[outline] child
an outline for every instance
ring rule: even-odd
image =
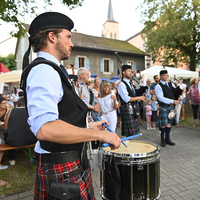
[[[151,103],[152,103],[151,99],[147,99],[146,102],[146,107],[145,105],[146,113],[146,118],[147,130],[152,130],[151,127],[151,117],[153,108],[151,107]]]
[[[158,119],[159,105],[157,101],[157,98],[155,94],[153,94],[152,97],[152,104],[151,105],[153,109],[152,114],[151,120],[153,125],[153,128],[151,129],[155,130],[155,128],[156,124],[155,124]]]

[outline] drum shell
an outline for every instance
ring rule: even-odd
[[[131,200],[129,199],[138,200],[142,199],[147,200],[155,200],[160,198],[160,149],[156,147],[156,150],[152,152],[147,153],[143,153],[125,154],[109,152],[102,149],[103,155],[103,162],[104,168],[101,172],[101,195],[103,199],[107,199],[111,200],[110,196],[110,192],[108,190],[108,185],[110,182],[108,174],[110,162],[109,162],[114,156],[117,163],[120,175],[121,183],[121,195],[120,200]],[[136,142],[142,142],[141,140]],[[149,144],[151,143],[146,143]]]

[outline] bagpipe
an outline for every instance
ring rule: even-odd
[[[172,90],[175,100],[177,100],[180,95],[181,97],[181,95],[183,91],[180,87],[181,86],[177,85],[180,83],[180,78],[177,78],[175,74],[174,77],[169,77],[168,84],[171,86]],[[160,62],[164,70],[165,70],[165,67],[161,59]],[[178,84],[177,83],[178,80]]]
[[[141,96],[146,93],[148,92],[148,87],[147,86],[143,86],[139,83],[138,83],[140,86],[141,87],[137,89],[135,88],[134,87],[136,94],[136,96]],[[120,71],[121,68],[122,70],[122,64],[123,64],[117,52],[113,53],[116,55],[117,59],[117,65],[118,71],[118,75],[121,74]]]

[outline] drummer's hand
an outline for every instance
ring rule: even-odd
[[[102,143],[108,143],[112,146],[110,146],[111,150],[114,150],[120,147],[121,143],[121,139],[119,137],[116,133],[110,132],[102,131],[100,135],[99,133],[99,141]]]
[[[101,130],[105,130],[105,126],[104,128],[103,123],[104,123],[109,126],[107,121],[105,120],[101,120],[103,121],[92,122],[94,123],[89,123],[89,127],[90,129]]]

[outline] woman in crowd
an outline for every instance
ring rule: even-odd
[[[189,103],[192,107],[194,120],[194,123],[193,127],[196,127],[197,125],[197,113],[199,116],[199,113],[200,109],[199,111],[200,95],[198,89],[198,78],[192,78],[190,81],[190,83],[193,85],[190,87],[189,94]]]
[[[92,105],[94,105],[94,107],[96,103],[96,99],[98,98],[99,93],[99,89],[101,81],[100,78],[95,78],[94,81],[92,89],[90,85],[91,91],[92,91],[94,96],[94,101],[93,99]],[[100,117],[100,112],[95,112],[93,109],[91,112],[92,117],[94,121],[97,121],[97,119],[95,118]]]
[[[101,81],[99,78],[95,78],[94,81],[94,86],[92,90],[94,94],[94,96],[97,100],[99,94],[99,90]]]
[[[109,124],[110,128],[113,132],[115,132],[117,121],[117,115],[116,110],[118,106],[117,100],[116,99],[116,95],[111,95],[111,85],[109,81],[102,81],[102,83],[100,85],[100,96],[97,100],[100,106],[100,111],[102,115],[101,118],[103,120],[107,120]]]

